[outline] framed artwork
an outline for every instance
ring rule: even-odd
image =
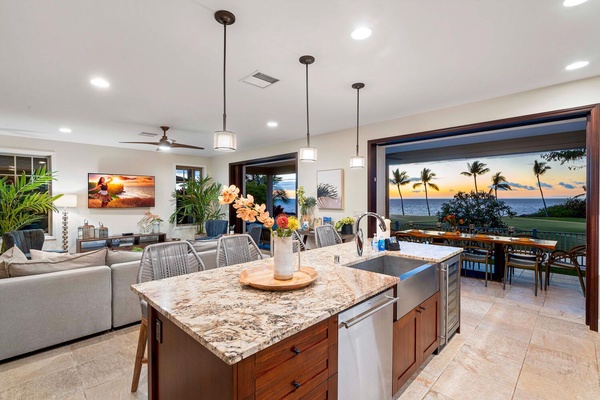
[[[317,204],[320,209],[343,210],[344,206],[343,200],[344,186],[343,175],[344,169],[332,169],[330,170],[325,170],[317,171]]]

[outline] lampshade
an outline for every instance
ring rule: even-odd
[[[226,131],[216,131],[214,134],[214,149],[217,150],[227,152],[235,151],[237,143],[236,142],[236,135],[234,132]]]
[[[317,149],[313,147],[301,147],[300,150],[299,160],[303,162],[316,162],[317,158]]]
[[[73,208],[77,207],[77,195],[71,194],[66,194],[54,201],[54,204],[56,207]]]
[[[226,107],[227,103],[226,92],[226,48],[227,40],[226,30],[227,26],[235,23],[236,19],[234,14],[225,10],[220,10],[215,12],[214,16],[217,22],[223,25],[224,30],[223,63],[223,129],[214,133],[214,149],[218,151],[229,152],[236,151],[237,142],[236,141],[236,133],[227,130],[227,114]]]
[[[354,169],[358,169],[366,167],[365,166],[365,161],[364,157],[360,156],[355,156],[350,158],[350,167]]]

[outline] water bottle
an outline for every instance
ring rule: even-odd
[[[385,240],[382,235],[381,237],[380,235],[378,242],[378,251],[385,251]]]
[[[375,235],[372,240],[371,245],[373,251],[376,252],[378,251],[378,239]]]

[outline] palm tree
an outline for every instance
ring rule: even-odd
[[[469,176],[474,176],[475,190],[476,194],[478,192],[477,183],[476,179],[477,175],[482,175],[490,171],[490,169],[486,167],[487,165],[478,161],[474,161],[473,164],[467,163],[468,171],[461,172],[462,175]]]
[[[544,197],[540,180],[540,175],[542,175],[548,170],[552,168],[544,163],[546,162],[538,162],[536,159],[534,162],[533,171],[537,179],[539,188],[543,202],[546,216],[547,217],[549,216],[546,204]]]
[[[425,194],[428,212],[428,215],[431,216],[430,208],[428,201],[428,194],[427,190],[428,186],[434,190],[439,191],[439,187],[435,184],[430,181],[435,178],[436,174],[429,169],[425,167],[421,172],[420,177],[421,181],[413,184],[413,188],[420,187],[422,184],[425,190]]]
[[[492,176],[492,185],[490,189],[490,194],[493,189],[494,191],[494,195],[497,200],[497,193],[498,189],[503,190],[512,190],[511,186],[506,183],[507,181],[505,177],[501,175],[501,172],[498,172]]]
[[[400,172],[399,169],[394,170],[396,171],[392,171],[393,177],[393,178],[389,180],[391,184],[395,184],[397,186],[398,190],[401,200],[402,215],[406,215],[405,214],[403,203],[403,197],[401,191],[401,186],[405,185],[411,182],[406,171],[404,171]]]

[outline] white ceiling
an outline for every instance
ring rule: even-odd
[[[317,59],[310,69],[311,134],[320,134],[354,126],[356,93],[351,84],[360,80],[367,85],[361,92],[361,125],[588,77],[600,75],[600,0],[591,0],[578,7],[564,8],[561,0],[420,0],[326,0],[283,1],[279,0],[102,0],[56,0],[43,2],[28,0],[0,0],[0,134],[155,150],[145,145],[119,145],[119,141],[147,141],[137,133],[143,131],[160,133],[159,125],[170,125],[169,137],[183,143],[206,147],[205,151],[179,150],[180,154],[216,155],[212,147],[212,133],[222,127],[222,27],[214,19],[213,12],[223,8],[236,14],[237,22],[228,29],[228,128],[238,133],[239,150],[306,136],[305,118],[304,67],[297,58],[308,53]],[[261,89],[238,80],[257,70],[281,80],[269,88]],[[360,24],[369,26],[374,34],[364,41],[350,39],[351,31]],[[91,86],[88,81],[99,74],[112,83],[106,91]],[[564,71],[566,64],[582,59],[590,60],[590,66],[577,71]],[[279,121],[279,128],[267,128],[266,121]],[[60,126],[69,126],[74,133],[58,133]]]

